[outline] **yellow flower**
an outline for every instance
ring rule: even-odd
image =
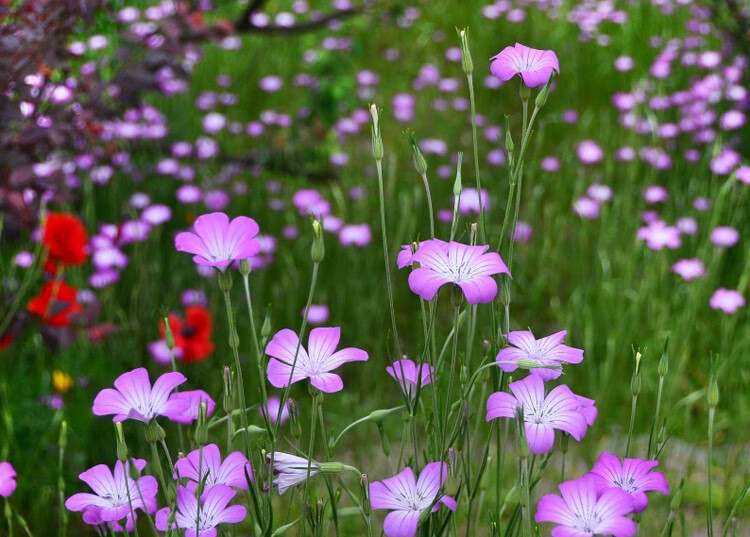
[[[62,394],[70,390],[73,385],[73,381],[71,377],[66,373],[60,370],[54,370],[53,375],[53,384],[54,388],[58,393]]]

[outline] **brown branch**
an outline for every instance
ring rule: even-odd
[[[360,7],[335,11],[324,16],[319,19],[291,26],[256,26],[251,23],[249,15],[238,21],[235,25],[235,29],[238,33],[243,32],[270,35],[285,34],[283,35],[297,34],[312,31],[325,26],[331,22],[351,17],[360,14],[364,12],[375,4],[377,0],[371,0],[363,3]],[[261,3],[266,0],[260,0]]]
[[[253,27],[250,21],[250,18],[252,14],[261,9],[267,0],[252,0],[246,8],[240,17],[236,21],[234,24],[236,31],[245,31],[250,28]]]

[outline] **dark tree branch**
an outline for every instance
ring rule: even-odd
[[[260,10],[267,1],[268,0],[252,0],[241,15],[234,24],[235,29],[239,32],[243,31],[252,26],[250,22],[250,18],[252,14]]]
[[[375,4],[377,0],[371,0],[363,3],[360,7],[349,9],[335,11],[324,16],[316,20],[291,26],[256,26],[251,23],[250,18],[250,14],[254,10],[246,9],[247,17],[243,13],[243,17],[235,23],[235,30],[239,33],[243,32],[270,35],[285,34],[283,35],[298,34],[315,30],[325,26],[330,22],[345,19],[360,14],[364,12]],[[255,0],[252,4],[263,4],[266,0]]]

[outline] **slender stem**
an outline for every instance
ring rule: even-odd
[[[522,503],[523,507],[522,512],[522,531],[523,537],[532,537],[531,528],[530,503],[530,491],[529,466],[528,457],[521,458],[521,485]]]
[[[162,487],[163,495],[168,503],[170,499],[168,493],[168,489],[161,462],[157,447],[155,442],[149,442],[150,447],[152,455],[153,463],[156,467],[157,472],[161,487]]]
[[[658,385],[656,407],[654,419],[651,434],[649,438],[648,455],[649,459],[653,459],[657,448],[655,439],[658,434],[658,429],[660,418],[660,410],[662,399],[664,377],[660,375]]]
[[[454,311],[453,334],[453,342],[451,356],[451,364],[449,372],[449,380],[444,415],[441,417],[446,421],[443,425],[443,433],[441,438],[441,442],[439,456],[441,461],[445,457],[446,443],[447,422],[451,405],[451,397],[453,384],[454,380],[457,357],[458,337],[458,331],[460,307],[460,301],[455,299]]]
[[[486,222],[485,211],[481,195],[481,185],[479,163],[477,135],[476,121],[475,100],[473,78],[472,74],[467,74],[467,78],[469,90],[473,147],[475,172],[476,182],[476,186],[480,210],[479,235],[481,243],[485,244],[487,240],[486,235]]]
[[[402,356],[396,322],[393,295],[387,237],[385,211],[385,200],[382,167],[382,160],[376,160],[376,166],[377,170],[380,208],[381,231],[382,237],[384,258],[386,273],[386,284],[388,295],[392,327],[396,350],[396,356],[398,360]]]
[[[243,274],[243,280],[245,295],[248,311],[250,321],[251,337],[255,351],[256,363],[258,371],[258,377],[261,390],[263,409],[267,408],[268,399],[264,373],[261,361],[262,357],[261,351],[255,324],[249,284],[249,274]],[[267,431],[271,434],[272,428],[267,411],[262,412]],[[278,421],[286,405],[283,401],[280,407],[281,412],[277,416]]]
[[[626,446],[625,457],[627,458],[629,455],[630,448],[633,431],[635,418],[638,395],[633,395],[631,405],[631,414],[629,426]]]
[[[562,483],[565,479],[566,456],[566,455],[565,451],[562,454],[561,473],[561,481]]]
[[[8,529],[8,536],[13,537],[12,511],[7,497],[4,497],[4,513],[7,521]]]
[[[707,537],[713,537],[713,516],[712,509],[713,505],[712,498],[712,476],[713,454],[714,418],[715,408],[709,406],[708,417],[708,466],[707,470],[708,474],[708,492],[707,519]]]
[[[307,458],[308,460],[305,485],[305,490],[303,500],[304,502],[308,497],[308,491],[312,462],[312,455],[314,450],[315,434],[317,427],[317,419],[316,421],[317,408],[320,403],[318,399],[319,395],[312,395],[312,415],[310,421],[310,431],[309,446],[307,454]]]
[[[431,193],[426,173],[422,173],[421,176],[425,187],[428,206],[430,225],[430,230],[431,238],[435,238],[434,212],[433,207]]]

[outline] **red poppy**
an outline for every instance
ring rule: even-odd
[[[71,322],[70,316],[79,312],[83,309],[76,299],[77,291],[76,287],[68,285],[63,280],[52,280],[46,282],[41,290],[40,294],[30,300],[27,307],[28,311],[41,317],[45,324],[55,327],[69,326]]]
[[[3,351],[9,347],[13,340],[13,333],[9,330],[6,334],[1,337],[0,338],[0,351]]]
[[[54,264],[59,263],[65,265],[81,265],[86,259],[87,232],[81,221],[75,215],[60,213],[49,213],[45,221],[42,240],[43,245],[48,249],[48,261]]]
[[[184,321],[175,314],[169,314],[170,327],[175,340],[175,347],[183,350],[181,360],[185,362],[196,362],[204,359],[213,353],[215,346],[211,340],[212,332],[212,320],[208,311],[200,306],[194,305],[186,308],[186,317]],[[160,337],[165,338],[164,322],[160,322]]]

